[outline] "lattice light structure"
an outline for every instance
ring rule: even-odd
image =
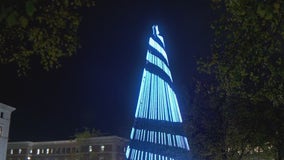
[[[135,116],[135,121],[130,134],[130,143],[126,151],[126,156],[128,160],[188,160],[189,150],[189,146],[182,124],[182,119],[176,95],[173,89],[173,80],[169,67],[168,58],[165,49],[163,37],[159,35],[158,25],[152,27],[153,31],[153,35],[149,38],[149,42],[146,59],[146,64],[143,73],[139,96]]]

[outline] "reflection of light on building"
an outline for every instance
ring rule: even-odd
[[[101,151],[104,151],[105,147],[103,144],[101,147]]]
[[[168,58],[165,49],[164,39],[159,34],[158,26],[153,26],[153,34],[149,39],[149,44],[147,52],[145,69],[144,67],[142,78],[135,116],[135,121],[130,133],[130,145],[127,147],[126,154],[127,159],[132,160],[188,160],[189,150],[189,145],[183,129],[182,120],[176,95],[173,88],[173,81],[169,66]]]

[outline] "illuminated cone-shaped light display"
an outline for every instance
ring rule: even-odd
[[[158,26],[154,25],[153,28],[153,34],[149,39],[149,44],[147,52],[145,69],[144,69],[138,101],[135,116],[135,122],[130,134],[130,143],[126,152],[126,156],[128,160],[188,160],[189,150],[188,142],[183,128],[181,116],[177,100],[176,95],[173,89],[173,82],[169,66],[167,55],[165,51],[165,47],[163,37],[159,35]]]

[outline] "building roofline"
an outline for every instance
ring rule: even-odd
[[[7,110],[11,112],[14,112],[12,111],[16,110],[16,108],[9,106],[3,103],[0,103],[0,108],[3,109]]]
[[[74,142],[73,143],[78,141],[78,139],[72,139],[68,140],[64,140],[48,141],[35,141],[37,142],[29,141],[18,141],[10,142],[7,144],[12,145],[38,145],[55,144],[63,144],[70,143]],[[116,140],[129,141],[128,139],[117,136],[100,136],[98,137],[92,137],[84,139],[82,139],[83,143],[85,141],[91,140],[92,141],[111,140]]]

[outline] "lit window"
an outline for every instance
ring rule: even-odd
[[[32,157],[28,156],[27,159],[30,160],[31,158]]]
[[[40,153],[40,149],[37,149],[37,155],[41,154]]]
[[[22,152],[22,149],[19,149],[19,154],[23,153]]]
[[[11,155],[13,155],[13,149],[11,149],[10,152]]]
[[[89,146],[89,152],[92,152],[92,146]]]
[[[49,148],[46,149],[46,154],[49,154]]]
[[[101,151],[104,151],[105,147],[103,144],[101,147]]]
[[[44,154],[44,149],[42,149],[41,153]]]
[[[33,152],[33,150],[31,148],[29,153],[32,154]]]

